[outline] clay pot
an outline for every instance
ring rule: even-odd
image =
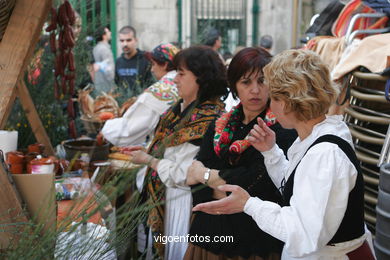
[[[25,157],[23,154],[23,153],[16,151],[11,151],[6,154],[6,161],[9,167],[10,172],[13,174],[22,174],[24,170]]]
[[[43,154],[45,147],[44,145],[39,143],[34,143],[36,144],[32,144],[28,146],[28,153],[34,153]]]
[[[90,157],[90,161],[105,160],[109,159],[108,158],[109,150],[109,144],[107,143],[100,145],[99,146],[95,140],[66,140],[63,145],[66,153],[66,159],[70,161],[76,157],[83,153],[87,153]]]
[[[29,154],[25,155],[26,169],[27,173],[31,173],[31,166],[30,162],[36,158],[39,154],[35,152],[31,153],[27,153]]]
[[[6,152],[6,162],[9,164],[23,164],[25,158],[23,153],[16,151]]]
[[[10,164],[9,167],[9,171],[13,174],[23,174],[24,166],[24,164],[17,164],[13,163],[15,164]]]

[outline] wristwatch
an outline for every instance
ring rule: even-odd
[[[208,168],[204,174],[204,180],[205,180],[204,184],[207,185],[209,185],[206,183],[208,183],[210,176],[211,169]]]

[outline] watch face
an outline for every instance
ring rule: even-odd
[[[205,172],[204,177],[204,178],[207,182],[209,180],[210,174],[210,169],[209,169]]]

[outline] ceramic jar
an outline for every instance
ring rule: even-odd
[[[42,158],[41,156],[37,156],[37,158],[32,160],[30,163],[31,167],[31,173],[34,174],[38,174],[53,173],[55,169],[55,163],[52,158]]]
[[[16,151],[12,151],[7,153],[6,154],[6,163],[8,164],[10,172],[13,174],[22,174],[24,170],[24,167],[25,157],[23,154],[23,153]]]

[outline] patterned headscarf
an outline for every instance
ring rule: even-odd
[[[169,43],[165,44],[161,44],[154,48],[152,52],[151,51],[151,56],[155,59],[159,61],[164,62],[172,63],[173,61],[174,56],[179,52],[179,49],[175,46],[172,44]]]

